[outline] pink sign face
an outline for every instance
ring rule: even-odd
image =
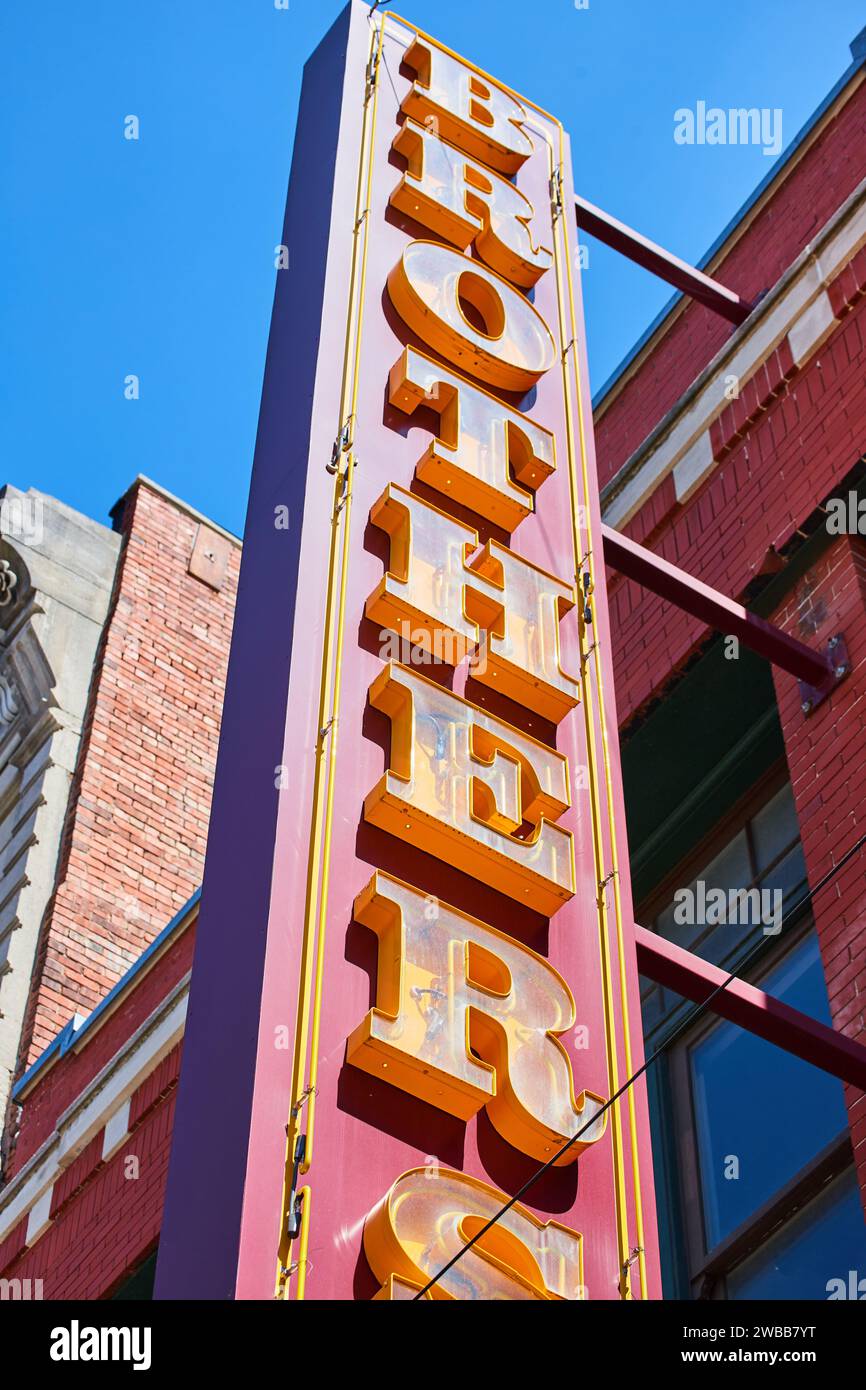
[[[334,1299],[425,1296],[460,1298],[621,1298],[659,1295],[651,1162],[643,1083],[607,1104],[643,1059],[602,554],[574,230],[569,145],[559,124],[390,14],[364,24],[370,43],[365,81],[345,86],[359,131],[355,212],[332,230],[332,252],[350,258],[345,343],[328,368],[343,377],[329,482],[306,502],[304,525],[327,557],[324,615],[312,620],[308,661],[322,677],[318,710],[289,698],[287,756],[303,762],[302,797],[282,818],[282,837],[304,838],[304,879],[285,886],[299,978],[283,1231],[276,1284],[279,1297]],[[439,1272],[543,1163],[551,1165],[509,1212],[441,1278]]]

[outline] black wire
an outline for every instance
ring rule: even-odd
[[[414,1297],[412,1301],[418,1301],[500,1220],[586,1131],[632,1086],[713,1001],[763,949],[765,941],[759,940],[738,963],[736,972],[732,972],[708,995],[707,999],[688,1012],[673,1031],[592,1118],[567,1140],[559,1151],[528,1178],[513,1196],[478,1231],[427,1283]],[[787,916],[798,915],[804,903],[812,900],[866,843],[865,833],[823,877],[819,882],[790,909]],[[786,924],[783,916],[780,933]]]

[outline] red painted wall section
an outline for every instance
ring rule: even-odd
[[[0,1275],[3,1275],[16,1259],[26,1248],[26,1236],[28,1219],[26,1216],[20,1220],[0,1244]]]
[[[751,225],[713,271],[713,277],[750,302],[772,286],[866,175],[866,83],[859,73],[855,90],[755,217]],[[723,345],[734,329],[730,323],[699,305],[691,304],[596,420],[596,439],[601,487],[612,478]]]
[[[178,1044],[161,1062],[142,1085],[136,1090],[131,1099],[129,1125],[132,1130],[169,1095],[176,1085],[179,1074],[182,1045]]]
[[[809,717],[803,716],[798,693],[785,678],[776,677],[778,704],[810,883],[814,888],[866,831],[866,804],[863,794],[862,752],[866,723],[866,543],[860,537],[841,537],[802,579],[772,620],[809,644],[822,645],[841,631],[847,643],[851,672]],[[866,1042],[866,852],[863,848],[817,896],[813,904],[834,1028],[859,1042]],[[849,1086],[845,1090],[861,1190],[866,1194],[866,1096]]]
[[[75,1161],[65,1169],[59,1179],[55,1182],[52,1193],[50,1212],[51,1219],[56,1220],[60,1213],[73,1202],[91,1178],[103,1164],[103,1146],[104,1130],[100,1130],[86,1146]]]
[[[44,1299],[100,1299],[108,1296],[149,1253],[159,1236],[175,1100],[174,1088],[145,1114],[145,1117],[107,1164],[96,1164],[74,1195],[59,1209],[45,1234],[4,1268],[0,1258],[0,1273],[5,1279],[42,1280]]]
[[[796,687],[782,676],[776,675],[777,696],[810,884],[814,888],[866,831],[866,800],[863,788],[863,763],[866,735],[866,543],[861,537],[840,537],[804,577],[771,620],[810,645],[824,645],[833,635],[844,633],[852,672],[839,683],[832,695],[805,718]],[[866,1045],[866,847],[854,855],[812,902],[835,1029]],[[866,1095],[846,1086],[846,1099],[861,1190],[866,1200]]]
[[[780,549],[866,451],[866,298],[858,296],[820,351],[771,395],[729,449],[703,485],[681,506],[676,503],[670,478],[666,479],[625,529],[634,538],[728,596],[738,598],[762,570],[771,548]],[[701,623],[609,570],[618,714],[625,726],[651,697],[655,696],[708,633]]]
[[[44,1076],[25,1099],[21,1115],[18,1139],[10,1159],[7,1178],[11,1178],[54,1132],[58,1118],[162,1002],[170,991],[191,968],[194,948],[195,924],[191,923],[176,939],[151,969],[141,977],[95,1034],[83,1037],[80,1051],[72,1050],[49,1067]]]
[[[106,1297],[151,1251],[159,1234],[182,1044],[176,1045],[129,1097],[129,1136],[107,1162],[103,1161],[104,1128],[99,1130],[80,1153],[54,1180],[50,1210],[51,1226],[27,1249],[27,1216],[0,1242],[0,1277],[43,1281],[44,1299],[93,1299]],[[69,1052],[50,1069],[24,1102],[21,1142],[14,1156],[18,1167],[52,1134],[58,1118],[137,1030],[190,968],[194,941],[193,922],[180,933],[148,973],[131,983],[129,994],[79,1053]]]
[[[56,892],[46,915],[24,1043],[22,1069],[37,1057],[76,1011],[88,1014],[191,896],[201,879],[239,560],[239,546],[218,535],[214,541],[227,551],[227,574],[220,590],[188,573],[200,522],[172,500],[139,480],[123,500],[117,522],[126,539],[96,675],[62,844]]]

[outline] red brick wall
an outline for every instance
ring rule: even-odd
[[[112,1058],[127,1039],[135,1033],[192,966],[196,925],[192,922],[167,949],[154,966],[135,981],[134,987],[122,997],[106,1022],[94,1033],[84,1035],[88,1041],[78,1051],[72,1050],[48,1069],[25,1100],[18,1137],[5,1176],[10,1179],[53,1133],[58,1118]]]
[[[187,572],[198,522],[164,495],[138,482],[125,499],[118,523],[126,538],[113,602],[95,678],[62,847],[56,892],[45,918],[21,1061],[30,1064],[76,1011],[89,1013],[196,889],[201,880],[221,708],[237,582],[239,547],[232,546],[226,582],[219,592]]]
[[[179,1052],[174,1054],[175,1076],[170,1091],[148,1110],[109,1163],[100,1161],[101,1133],[66,1173],[74,1176],[77,1188],[69,1195],[56,1183],[51,1226],[28,1250],[21,1251],[26,1221],[19,1224],[0,1249],[0,1276],[9,1279],[42,1280],[45,1300],[96,1299],[107,1297],[156,1245],[160,1229],[173,1120]]]
[[[866,802],[863,771],[866,748],[866,544],[860,537],[841,537],[803,578],[773,617],[773,621],[810,645],[821,646],[838,633],[844,634],[852,671],[828,698],[806,718],[795,685],[776,673],[777,697],[809,878],[813,890],[866,831]],[[834,1026],[850,1037],[866,1045],[866,847],[854,855],[814,897],[813,906]],[[846,1099],[862,1193],[866,1194],[866,1095],[846,1086]]]
[[[674,503],[669,480],[664,481],[628,528],[636,539],[730,597],[739,597],[759,572],[770,547],[780,548],[866,451],[866,298],[860,297],[816,356],[772,398],[725,455],[705,483],[682,507]],[[663,684],[708,633],[700,623],[611,571],[609,576],[618,716],[624,726]]]
[[[837,323],[831,336],[798,372],[786,342],[714,424],[711,437],[716,467],[683,506],[677,505],[670,477],[662,482],[624,529],[635,539],[728,596],[739,598],[764,569],[770,550],[780,551],[866,452],[866,252],[860,252],[829,289]],[[866,750],[866,541],[842,536],[794,589],[773,620],[813,646],[842,631],[855,668],[826,702],[805,718],[796,681],[784,672],[773,672],[809,878],[813,889],[864,831],[863,769]],[[866,83],[860,87],[749,228],[718,271],[718,278],[748,297],[773,284],[866,174]],[[689,308],[601,419],[596,431],[603,479],[610,478],[681,395],[732,330],[699,308]],[[618,715],[623,727],[665,687],[709,633],[703,625],[629,581],[609,573]],[[813,902],[834,1027],[866,1044],[866,852],[860,851]],[[862,1193],[866,1205],[866,1098],[847,1087],[846,1098]]]
[[[28,1220],[26,1215],[0,1243],[0,1278],[42,1279],[44,1299],[100,1298],[110,1294],[153,1248],[159,1235],[182,1045],[176,1045],[129,1096],[128,1136],[106,1164],[102,1158],[105,1130],[100,1128],[73,1162],[55,1176],[50,1207],[51,1224],[28,1250],[25,1245]],[[96,1032],[84,1035],[80,1051],[71,1051],[50,1067],[25,1100],[12,1175],[52,1135],[59,1118],[168,995],[191,967],[196,926],[193,920],[171,939],[150,968],[133,980],[110,1015]]]
[[[825,129],[755,218],[752,225],[713,271],[714,277],[749,301],[773,286],[817,232],[866,176],[866,81],[859,88]],[[595,424],[600,482],[603,486],[616,473],[709,362],[733,331],[731,324],[698,305],[690,304],[630,381],[623,388]]]

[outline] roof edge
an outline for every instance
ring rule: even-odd
[[[223,537],[238,548],[242,548],[242,539],[167,489],[144,474],[137,474],[129,486],[110,509],[109,514],[116,526],[117,520],[123,505],[136,489],[143,486],[166,500],[179,510]]]
[[[93,1010],[86,1016],[76,1013],[36,1059],[14,1085],[11,1092],[11,1100],[20,1106],[37,1081],[41,1080],[47,1069],[73,1048],[78,1049],[84,1035],[99,1022],[103,1021],[137,980],[157,959],[180,931],[186,927],[202,895],[199,887]]]
[[[788,146],[696,264],[695,268],[706,272],[708,267],[724,248],[746,217],[757,205],[775,182],[781,177],[814,130],[854,78],[861,74],[866,66],[866,27],[851,43],[852,61]],[[597,412],[628,370],[678,307],[690,297],[678,291],[670,298],[591,399],[592,411]]]

